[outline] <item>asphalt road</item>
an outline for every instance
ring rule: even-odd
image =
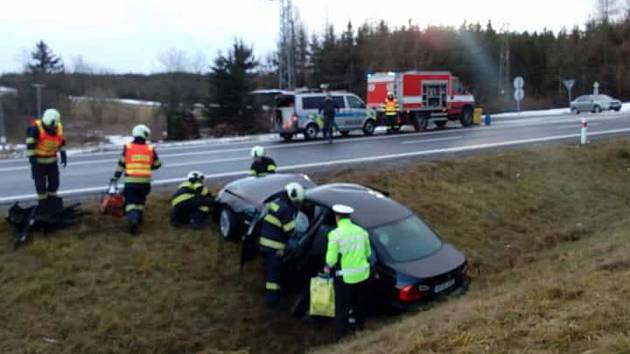
[[[154,185],[161,186],[179,183],[190,170],[199,170],[205,173],[209,179],[226,178],[236,178],[246,175],[251,161],[249,154],[252,145],[261,144],[276,161],[281,172],[296,172],[347,166],[358,163],[379,163],[395,161],[399,159],[426,158],[463,153],[478,153],[515,146],[554,142],[579,141],[580,127],[579,117],[586,116],[589,120],[589,139],[593,139],[621,135],[630,135],[630,112],[608,112],[603,114],[578,116],[574,115],[531,117],[499,121],[490,126],[481,126],[470,128],[461,128],[455,124],[450,128],[419,133],[380,134],[370,137],[354,136],[336,139],[332,145],[322,141],[267,142],[263,143],[245,142],[157,148],[158,153],[163,162],[163,167],[154,173]],[[78,154],[70,157],[68,167],[62,170],[60,194],[64,196],[98,193],[104,190],[113,173],[120,151]],[[30,168],[26,159],[0,160],[0,205],[20,200],[30,200],[35,198],[33,185],[30,175]]]

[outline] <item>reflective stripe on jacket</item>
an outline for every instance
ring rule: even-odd
[[[57,134],[52,135],[45,129],[41,120],[34,120],[33,124],[37,130],[38,136],[35,147],[35,156],[42,158],[55,158],[55,163],[57,154],[63,146],[64,139],[62,123],[57,124],[55,128]]]
[[[395,115],[399,111],[399,107],[398,100],[395,98],[391,100],[388,98],[386,98],[384,104],[384,110],[386,115]]]
[[[343,281],[348,284],[354,284],[368,279],[370,275],[370,271],[369,258],[371,254],[369,235],[364,229],[352,223],[349,218],[343,218],[338,223],[338,227],[328,234],[328,243],[326,255],[326,264],[332,268],[340,261],[340,269],[336,274],[343,277]]]
[[[201,183],[194,183],[187,181],[179,185],[178,189],[173,196],[171,202],[172,207],[175,207],[180,204],[186,201],[194,198],[198,195],[203,196],[209,196],[209,190]]]
[[[274,160],[268,157],[263,156],[260,161],[254,161],[250,168],[250,176],[261,177],[271,174],[275,173],[277,168]]]
[[[153,146],[149,144],[144,144],[128,143],[125,148],[125,172],[127,177],[143,179],[150,181],[154,159]]]
[[[285,249],[289,238],[294,234],[296,225],[295,219],[297,212],[296,208],[290,203],[285,195],[274,200],[267,205],[268,212],[263,219],[263,223],[261,228],[259,244],[263,249],[280,250]]]

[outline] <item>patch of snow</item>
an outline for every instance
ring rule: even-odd
[[[559,108],[543,110],[536,110],[517,112],[509,112],[490,115],[494,118],[510,119],[535,117],[552,116],[563,115],[571,113],[569,107],[565,108]],[[630,111],[630,101],[622,104],[621,112],[626,112]]]
[[[0,95],[4,95],[8,94],[15,95],[18,93],[18,90],[14,88],[5,86],[0,86]]]
[[[149,107],[157,107],[161,106],[161,103],[155,101],[141,100],[130,99],[108,98],[100,98],[85,96],[69,96],[70,99],[74,101],[102,101],[107,102],[118,103],[128,105],[142,106]]]

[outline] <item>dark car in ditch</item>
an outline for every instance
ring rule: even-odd
[[[374,264],[370,284],[371,298],[381,305],[392,305],[397,308],[413,307],[438,297],[467,289],[469,282],[467,274],[467,259],[464,254],[443,239],[429,226],[411,210],[388,197],[383,193],[370,188],[354,184],[327,184],[312,188],[306,191],[299,222],[301,231],[289,243],[286,260],[290,280],[304,288],[310,279],[323,269],[326,249],[328,232],[336,227],[332,206],[336,204],[348,205],[355,209],[351,219],[369,232]],[[252,227],[246,243],[251,242],[256,238],[256,228]]]

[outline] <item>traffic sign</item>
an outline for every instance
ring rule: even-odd
[[[519,76],[515,78],[513,84],[515,89],[522,89],[524,86],[524,78],[520,76]]]
[[[514,91],[514,99],[517,101],[522,101],[524,98],[525,97],[524,90],[519,88]]]
[[[563,84],[564,86],[567,90],[571,90],[575,83],[575,80],[571,79],[569,80],[563,80]]]

